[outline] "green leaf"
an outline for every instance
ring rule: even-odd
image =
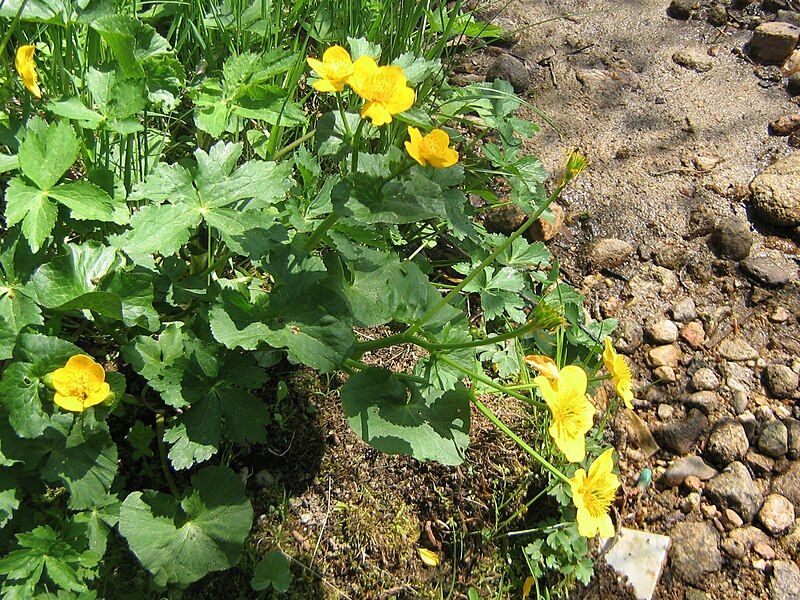
[[[78,220],[92,220],[122,224],[127,223],[129,214],[126,206],[122,203],[117,203],[102,189],[87,181],[80,180],[62,184],[51,189],[48,195],[69,208],[71,217]]]
[[[103,115],[86,107],[78,97],[71,97],[58,101],[52,101],[47,104],[47,109],[56,115],[78,121],[81,126],[88,129],[97,129],[104,119]]]
[[[134,450],[133,459],[136,460],[153,456],[151,446],[155,437],[155,433],[152,428],[146,425],[141,421],[137,419],[125,438]]]
[[[274,125],[280,125],[286,127],[294,127],[304,124],[307,120],[301,104],[291,101],[287,92],[281,87],[269,85],[253,85],[248,87],[245,93],[238,97],[232,113],[244,119],[255,119]]]
[[[141,63],[147,58],[168,52],[168,42],[151,27],[128,15],[117,14],[102,17],[93,21],[90,26],[97,31],[109,46],[126,75],[130,77],[143,77],[145,73]]]
[[[73,516],[73,523],[82,530],[82,534],[86,539],[89,550],[99,559],[105,555],[110,528],[115,527],[118,522],[121,503],[115,496],[108,496],[105,502],[86,511],[77,513]]]
[[[20,167],[25,176],[32,180],[42,190],[47,191],[56,184],[76,160],[80,147],[78,139],[71,125],[66,121],[60,121],[49,126],[41,117],[34,117],[28,121],[25,136],[20,145],[19,156]]]
[[[67,341],[38,334],[21,334],[13,354],[14,362],[9,363],[0,380],[0,403],[8,412],[10,423],[18,435],[25,438],[35,438],[41,435],[46,427],[52,423],[50,413],[45,411],[41,401],[46,396],[42,378],[56,369],[63,367],[71,356],[84,353],[81,349]]]
[[[259,591],[265,590],[272,586],[277,592],[284,592],[288,591],[293,577],[287,557],[280,551],[274,551],[269,553],[262,559],[259,562],[254,569],[251,585],[254,590]]]
[[[86,438],[80,428],[80,424],[77,420],[72,432],[57,442],[42,472],[43,478],[50,481],[62,481],[69,491],[70,495],[68,506],[74,510],[81,510],[104,505],[109,491],[117,472],[117,448],[105,427]]]
[[[238,562],[242,546],[252,526],[253,510],[245,495],[243,482],[231,470],[223,467],[206,467],[192,477],[192,489],[186,491],[179,505],[171,496],[151,490],[131,493],[124,501],[120,511],[119,530],[144,568],[152,574],[156,585],[163,586],[169,583],[185,586],[200,579],[210,572],[229,568]]]
[[[392,454],[407,454],[422,461],[433,460],[450,465],[457,465],[464,461],[464,454],[469,442],[470,414],[469,392],[464,389],[452,390],[440,395],[423,396],[415,386],[404,383],[398,376],[385,369],[370,367],[352,376],[341,390],[341,401],[350,426],[366,442],[380,451]]]
[[[175,254],[188,242],[192,232],[201,223],[201,215],[195,208],[182,204],[165,204],[163,205],[148,205],[133,214],[130,223],[132,228],[123,234],[112,236],[109,240],[115,247],[125,252],[135,263],[147,265],[149,256],[153,254],[159,254],[166,257]]]
[[[33,276],[32,282],[40,304],[48,308],[57,308],[69,304],[85,295],[97,291],[101,279],[114,268],[119,266],[116,248],[104,246],[97,242],[92,241],[81,245],[64,244],[67,254],[59,256],[41,266]],[[101,306],[97,308],[87,307],[109,316],[121,318],[121,308],[118,301],[116,310],[104,311]]]
[[[19,507],[22,495],[15,479],[11,471],[6,468],[0,468],[0,529],[5,527],[10,520],[14,511]]]
[[[18,155],[8,155],[0,152],[0,174],[10,171],[17,170],[19,167]]]
[[[9,227],[22,220],[22,231],[32,251],[36,253],[51,232],[55,224],[58,212],[57,205],[47,197],[47,193],[28,185],[20,178],[13,178],[6,191],[6,223]]]
[[[145,378],[150,386],[161,394],[163,400],[171,406],[178,408],[187,405],[188,401],[184,399],[182,389],[182,382],[184,371],[185,339],[180,323],[169,323],[156,340],[145,336],[140,336],[122,348],[123,356],[133,369]]]
[[[11,325],[1,313],[0,315],[0,361],[5,360],[12,357],[13,352],[13,348],[16,342],[17,333]]]

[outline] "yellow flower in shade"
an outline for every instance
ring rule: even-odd
[[[366,101],[361,111],[362,118],[369,118],[376,127],[392,122],[392,115],[401,113],[411,108],[415,99],[415,93],[413,89],[407,86],[407,80],[402,68],[395,66],[378,66],[374,59],[368,56],[362,56],[354,62],[354,71],[348,83],[357,94]]]
[[[33,58],[35,50],[35,46],[31,45],[23,45],[18,48],[15,61],[15,67],[25,86],[36,98],[41,98],[41,91],[38,82],[38,77],[36,71],[36,64]]]
[[[69,411],[80,412],[107,399],[110,393],[110,386],[105,380],[105,372],[102,366],[86,355],[75,355],[70,358],[65,366],[56,370],[52,374],[52,385],[55,390],[54,401],[57,405]]]
[[[314,89],[320,92],[342,92],[354,70],[354,64],[351,59],[350,54],[343,48],[337,45],[329,48],[323,54],[322,61],[312,58],[307,58],[307,62],[312,69],[316,72],[320,79],[313,84]]]
[[[410,156],[422,166],[430,165],[436,168],[446,168],[455,164],[459,157],[457,151],[449,147],[450,142],[449,135],[441,129],[435,129],[423,137],[418,129],[408,126],[410,141],[405,141],[405,147]]]
[[[574,503],[577,509],[577,519],[579,534],[590,539],[598,533],[603,537],[609,538],[614,536],[615,530],[609,514],[609,510],[620,484],[618,477],[612,471],[614,465],[612,457],[613,449],[609,448],[600,455],[589,467],[588,476],[584,469],[578,469],[570,481],[570,485]]]
[[[564,454],[569,462],[581,462],[585,457],[585,435],[592,426],[595,409],[586,395],[587,385],[587,377],[582,367],[571,365],[560,369],[558,380],[551,380],[544,376],[537,376],[534,380],[540,391],[552,414],[552,423],[548,430],[556,445]]]
[[[548,356],[542,355],[526,355],[523,360],[530,366],[540,372],[543,376],[552,381],[557,381],[560,376],[560,372],[554,360]]]
[[[606,338],[603,356],[604,365],[611,375],[613,384],[617,395],[628,409],[633,409],[633,403],[634,395],[632,389],[632,373],[630,367],[625,358],[621,356],[615,351],[610,338]]]

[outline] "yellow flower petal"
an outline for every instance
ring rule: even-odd
[[[422,137],[418,129],[417,129],[409,125],[408,130],[410,140],[404,143],[406,150],[411,157],[422,166],[426,166],[427,162],[421,152],[421,147]]]
[[[440,557],[436,552],[423,548],[419,548],[418,551],[420,557],[424,564],[431,567],[435,567],[439,565],[440,561]]]
[[[373,124],[378,126],[391,122],[392,116],[408,110],[413,104],[415,97],[414,90],[406,86],[407,81],[403,69],[396,66],[379,66],[371,57],[365,56],[360,58],[354,63],[353,72],[348,81],[353,90],[367,102],[361,112],[362,117],[371,119]]]
[[[557,379],[551,380],[541,375],[536,377],[534,381],[552,414],[552,423],[548,430],[556,445],[564,454],[569,462],[581,462],[585,456],[585,435],[592,427],[595,409],[586,395],[587,377],[585,372],[580,366],[570,365],[560,370]]]
[[[54,403],[68,411],[77,412],[82,412],[85,408],[82,400],[77,397],[64,395],[57,392],[54,395]]]
[[[556,381],[560,377],[560,372],[554,360],[548,356],[542,355],[528,355],[523,358],[527,364],[535,369],[548,379]]]
[[[560,393],[567,394],[576,394],[582,396],[586,394],[588,380],[585,371],[580,367],[576,365],[570,365],[561,369],[557,385]]]
[[[339,92],[344,90],[344,84],[335,84],[330,81],[326,79],[320,79],[311,85],[316,91],[323,92]]]
[[[522,600],[526,600],[530,594],[535,583],[535,579],[531,576],[528,576],[525,581],[523,585],[522,594]]]
[[[598,533],[604,537],[612,537],[614,533],[614,527],[609,514],[609,510],[620,483],[619,478],[613,472],[613,449],[607,449],[591,464],[588,474],[582,469],[578,469],[570,481],[570,485],[574,503],[577,509],[577,518],[579,534],[586,537],[593,537]]]
[[[381,126],[390,123],[392,120],[392,116],[381,103],[369,102],[362,108],[361,113],[362,118],[369,118],[374,126]]]
[[[321,61],[317,59],[309,57],[306,60],[308,64],[316,73],[320,79],[313,84],[314,89],[321,92],[339,92],[343,91],[345,85],[353,74],[354,70],[354,65],[348,52],[343,48],[339,46],[332,46],[325,51]]]
[[[38,77],[36,71],[36,65],[33,58],[35,51],[35,46],[31,45],[23,45],[18,48],[15,59],[15,67],[25,86],[36,98],[41,98],[41,91],[38,82]]]
[[[549,431],[559,449],[565,456],[569,463],[575,463],[580,462],[586,457],[585,442],[585,435],[581,435],[573,437],[563,435],[555,424],[550,426]]]
[[[55,370],[51,375],[51,382],[55,390],[54,399],[55,404],[69,411],[81,412],[89,407],[100,403],[107,399],[110,393],[110,386],[105,380],[105,372],[102,366],[86,355],[73,355],[64,367]]]
[[[408,110],[413,106],[415,99],[415,92],[412,88],[406,87],[406,81],[404,76],[401,80],[397,80],[395,91],[384,104],[387,110],[393,114],[399,114]]]

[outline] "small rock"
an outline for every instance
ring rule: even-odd
[[[526,238],[535,241],[548,241],[555,237],[561,230],[565,221],[565,211],[561,206],[555,203],[551,203],[549,209],[552,214],[552,220],[548,220],[540,217],[527,232]]]
[[[800,458],[800,421],[793,418],[789,418],[784,421],[787,427],[788,435],[788,444],[787,457],[792,460]]]
[[[273,474],[269,470],[264,469],[256,473],[254,477],[254,481],[257,487],[262,488],[266,488],[271,486],[276,480]]]
[[[721,542],[721,547],[724,552],[734,558],[741,560],[746,556],[747,550],[743,543],[736,539],[730,538],[726,538]]]
[[[779,160],[767,168],[754,179],[750,185],[753,206],[758,216],[768,224],[783,227],[793,227],[800,224],[800,152],[795,152],[787,157]]]
[[[766,476],[770,475],[774,466],[774,460],[764,455],[759,453],[752,449],[750,449],[745,457],[745,462],[747,465],[756,476]]]
[[[800,596],[800,570],[794,562],[781,560],[773,562],[773,573],[770,579],[769,587],[771,600],[797,600]]]
[[[748,438],[751,442],[756,437],[758,430],[758,422],[754,414],[750,411],[746,411],[739,415],[738,415],[737,419],[743,427]]]
[[[620,323],[615,333],[619,336],[615,344],[617,350],[621,353],[626,354],[631,354],[640,347],[643,341],[643,328],[638,322],[631,319],[623,319]]]
[[[753,235],[747,222],[743,220],[734,218],[729,218],[721,221],[715,229],[710,239],[712,249],[720,257],[736,261],[740,261],[744,259],[749,255],[753,241]]]
[[[796,507],[800,507],[800,461],[793,461],[787,470],[773,479],[771,487],[771,491],[785,497],[791,501]]]
[[[706,481],[716,476],[719,473],[714,469],[706,464],[701,457],[694,455],[676,458],[665,471],[661,479],[667,487],[673,487],[681,485],[688,477],[695,477],[702,481]]]
[[[708,391],[717,389],[719,385],[719,380],[715,372],[708,368],[700,368],[692,376],[691,382],[694,389],[700,391]]]
[[[741,269],[749,278],[758,283],[767,287],[779,287],[785,285],[789,280],[791,276],[789,269],[792,267],[786,262],[781,263],[767,256],[751,256],[740,263]]]
[[[707,22],[713,26],[721,27],[727,24],[728,20],[728,13],[726,7],[720,3],[713,3],[709,9],[707,17]]]
[[[734,511],[730,509],[726,509],[722,511],[722,516],[721,520],[723,524],[729,530],[738,528],[743,526],[744,523],[741,517]]]
[[[742,389],[734,389],[731,395],[730,404],[732,409],[736,415],[740,415],[746,411],[749,403],[749,398],[747,392]]]
[[[707,522],[684,522],[676,525],[670,533],[672,544],[670,550],[672,569],[675,574],[687,583],[701,584],[708,574],[718,571],[722,566],[721,554],[718,547],[719,541],[719,536],[713,525]]]
[[[649,339],[654,343],[660,345],[671,344],[678,340],[678,329],[675,323],[667,319],[661,319],[649,323],[644,329]]]
[[[658,405],[657,412],[658,417],[662,420],[667,420],[674,416],[674,408],[668,404],[663,403]]]
[[[800,114],[783,115],[769,123],[769,131],[771,135],[780,136],[788,136],[800,129]]]
[[[685,323],[694,319],[697,317],[697,312],[696,305],[693,299],[687,296],[674,304],[671,309],[671,313],[674,320],[681,323]]]
[[[504,204],[487,211],[484,221],[484,226],[489,233],[502,233],[505,235],[510,235],[520,227],[524,223],[527,218],[525,214],[519,207],[514,204]]]
[[[661,346],[649,350],[648,357],[651,367],[668,366],[675,368],[679,365],[682,354],[678,346],[672,344]]]
[[[790,56],[786,59],[780,69],[781,73],[784,77],[789,77],[794,74],[800,71],[800,50],[794,50]]]
[[[624,263],[631,255],[634,249],[632,245],[625,241],[614,238],[600,238],[593,243],[590,248],[587,257],[589,262],[595,269],[612,268],[616,267]]]
[[[719,346],[719,352],[720,356],[727,360],[738,362],[743,362],[753,360],[758,360],[760,357],[757,351],[741,338],[729,338],[722,341]]]
[[[766,560],[771,560],[775,558],[775,551],[773,547],[768,543],[759,541],[759,542],[754,543],[752,548],[755,553],[761,557]]]
[[[759,439],[758,446],[760,451],[767,456],[774,458],[779,458],[787,453],[788,449],[788,431],[786,426],[780,421],[776,419],[767,424],[763,429]]]
[[[673,61],[677,64],[685,68],[693,70],[697,72],[709,72],[713,67],[713,62],[707,54],[692,49],[688,49],[675,52],[672,57]]]
[[[791,555],[796,556],[800,553],[800,518],[795,520],[795,521],[790,530],[780,541],[781,546]]]
[[[762,494],[752,479],[745,465],[739,462],[733,462],[719,475],[706,484],[706,496],[720,508],[730,508],[738,513],[746,522],[750,522],[755,516],[762,504]]]
[[[749,55],[756,61],[762,64],[780,65],[794,50],[800,37],[800,29],[791,24],[779,22],[768,22],[758,26],[755,30],[747,48]]]
[[[769,316],[770,321],[776,323],[783,323],[787,321],[791,317],[791,313],[785,308],[779,305]]]
[[[744,428],[739,421],[731,419],[724,419],[717,422],[710,433],[705,452],[711,461],[717,465],[723,467],[733,462],[743,460],[749,448],[749,443]]]
[[[668,366],[661,366],[654,369],[654,374],[658,382],[667,383],[673,383],[677,381],[677,377],[675,371],[672,367]]]
[[[763,379],[765,386],[770,394],[776,398],[791,398],[798,386],[798,375],[789,366],[778,364],[774,364],[767,366],[763,373]]]
[[[697,477],[693,475],[689,475],[684,481],[684,486],[692,492],[697,492],[701,489],[702,485],[702,481]]]
[[[684,325],[680,332],[681,339],[687,343],[691,348],[696,349],[702,348],[705,342],[705,332],[702,323],[699,321],[694,320]]]
[[[789,23],[800,27],[800,12],[793,10],[782,10],[778,9],[776,13],[776,20],[779,21]]]
[[[523,62],[509,54],[500,54],[489,67],[486,76],[486,80],[490,82],[496,79],[501,79],[510,83],[513,87],[516,93],[523,94],[527,91],[531,84],[531,75]]]
[[[692,12],[698,8],[697,0],[672,0],[668,8],[667,12],[669,16],[676,19],[687,20],[691,17]]]
[[[702,391],[691,394],[684,402],[687,407],[696,408],[702,411],[706,414],[711,414],[717,410],[719,403],[717,394],[712,391]]]
[[[744,547],[745,553],[749,552],[753,545],[760,542],[763,543],[769,543],[770,538],[761,530],[751,524],[732,531],[728,537]]]
[[[787,90],[789,94],[793,96],[800,95],[800,72],[796,72],[789,76],[787,80]]]
[[[655,428],[653,432],[653,436],[661,447],[679,455],[685,454],[689,451],[708,425],[708,419],[701,411],[694,409],[689,412],[685,419],[672,421]]]
[[[681,510],[686,514],[688,514],[695,510],[700,506],[701,502],[701,498],[699,493],[694,492],[689,493],[681,504]]]
[[[780,535],[788,529],[794,523],[795,517],[795,512],[794,507],[790,501],[783,496],[776,494],[769,494],[765,500],[763,505],[758,514],[758,518],[766,530],[774,536]]]
[[[752,568],[758,571],[762,571],[762,572],[766,570],[767,564],[765,560],[763,559],[754,559],[752,562]]]

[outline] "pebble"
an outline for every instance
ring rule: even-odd
[[[566,215],[564,209],[558,204],[554,202],[550,204],[549,209],[552,215],[552,221],[541,217],[536,221],[526,233],[526,238],[536,241],[548,241],[556,237],[561,230],[564,224]]]
[[[790,55],[796,46],[800,35],[800,29],[788,23],[776,22],[768,22],[758,26],[755,30],[747,48],[749,55],[757,62],[764,64],[780,65]]]
[[[743,362],[753,360],[758,360],[760,357],[757,351],[745,341],[740,338],[729,338],[722,341],[719,346],[718,351],[720,356],[725,359],[737,362]]]
[[[257,487],[262,488],[266,488],[271,486],[276,480],[273,474],[269,470],[264,469],[256,473],[254,477],[254,481]]]
[[[696,492],[690,492],[686,497],[681,504],[681,510],[686,514],[688,514],[695,510],[700,506],[701,500],[700,494]]]
[[[796,72],[789,76],[787,80],[787,90],[789,94],[793,96],[800,95],[800,72]]]
[[[768,224],[783,227],[793,227],[800,224],[800,152],[795,152],[764,169],[751,183],[750,187],[753,207],[760,218]]]
[[[747,392],[742,389],[734,389],[731,395],[730,402],[731,407],[736,415],[740,415],[746,411],[749,403],[749,398]]]
[[[777,307],[769,316],[770,321],[777,323],[783,323],[787,321],[791,317],[791,313],[787,309],[783,307]]]
[[[717,389],[719,385],[719,380],[715,372],[709,368],[700,368],[692,376],[691,382],[694,389],[698,391],[709,391]]]
[[[787,470],[773,479],[771,486],[771,491],[775,493],[780,494],[790,500],[796,506],[800,506],[800,461],[792,461]]]
[[[618,335],[615,345],[616,349],[621,353],[626,354],[631,354],[640,347],[643,342],[643,328],[638,322],[629,319],[621,321],[615,333]]]
[[[527,91],[531,84],[531,75],[524,63],[510,54],[500,54],[489,67],[486,74],[486,80],[491,82],[497,79],[502,79],[510,83],[513,87],[515,92],[519,94],[523,94]]]
[[[800,551],[800,518],[796,519],[789,532],[779,540],[781,545],[790,555],[797,555]]]
[[[769,133],[772,135],[785,137],[800,129],[800,114],[792,114],[790,115],[784,115],[774,120],[769,123]]]
[[[778,399],[791,398],[798,386],[798,375],[789,366],[778,364],[774,364],[766,367],[763,373],[763,380],[766,388],[770,395]]]
[[[719,541],[719,536],[713,525],[707,522],[684,522],[676,525],[670,533],[671,542],[670,555],[673,572],[685,582],[698,584],[703,582],[704,578],[710,573],[720,570],[722,566],[722,560],[718,545]]]
[[[724,539],[721,544],[721,549],[727,554],[734,558],[741,560],[746,556],[747,550],[744,544],[740,541],[729,537]]]
[[[707,17],[707,21],[710,25],[719,27],[726,25],[728,21],[728,13],[726,7],[720,3],[713,3],[709,8]]]
[[[667,420],[674,416],[674,408],[668,404],[662,403],[658,405],[657,412],[657,416],[662,420]]]
[[[685,68],[701,73],[710,71],[713,67],[713,61],[707,54],[693,49],[688,49],[675,52],[672,57],[673,62]]]
[[[686,488],[692,492],[697,492],[701,489],[702,485],[702,481],[697,477],[693,475],[689,475],[684,481],[684,484]]]
[[[737,416],[737,419],[744,429],[748,440],[753,440],[756,436],[758,429],[758,422],[754,414],[748,410]]]
[[[770,596],[771,600],[796,600],[800,595],[800,569],[794,562],[790,561],[779,560],[773,563],[773,573],[769,583]]]
[[[677,367],[682,357],[682,353],[678,346],[672,344],[664,345],[649,350],[648,357],[651,367],[668,366],[673,368]]]
[[[705,342],[705,332],[702,323],[699,321],[694,320],[684,325],[680,332],[680,338],[688,344],[691,348],[696,349],[702,348]]]
[[[766,560],[771,560],[775,558],[775,551],[773,547],[769,544],[765,542],[761,541],[754,543],[752,548],[755,553],[761,557]]]
[[[774,458],[779,458],[785,455],[788,450],[788,431],[786,426],[780,421],[776,419],[768,423],[763,429],[759,438],[758,445],[760,451],[767,456]]]
[[[674,304],[671,309],[671,313],[674,320],[681,323],[685,323],[691,321],[697,317],[697,311],[695,302],[692,298],[687,296]]]
[[[770,288],[780,287],[786,284],[791,278],[791,265],[786,261],[779,261],[766,256],[751,256],[740,263],[740,267],[744,274],[749,278],[755,282]]]
[[[678,328],[675,323],[667,319],[662,319],[649,322],[645,328],[645,332],[650,341],[659,345],[671,344],[677,341],[678,337]]]
[[[589,249],[587,256],[588,261],[595,269],[612,268],[619,266],[625,262],[633,253],[634,249],[631,244],[622,240],[614,238],[600,238],[593,242]]]
[[[661,366],[654,369],[654,374],[658,382],[667,383],[673,383],[677,381],[677,376],[674,369],[669,366]]]
[[[766,531],[775,536],[781,535],[793,525],[795,518],[795,510],[793,504],[786,498],[779,494],[769,494],[766,498],[758,514],[758,519],[764,527]]]
[[[759,453],[752,449],[750,449],[745,457],[745,462],[747,465],[756,476],[767,476],[771,474],[774,466],[774,460],[764,455]]]
[[[688,20],[694,10],[697,10],[698,6],[696,0],[672,0],[667,11],[668,15],[675,19]]]
[[[711,432],[704,452],[714,464],[723,467],[730,463],[744,459],[749,448],[749,442],[742,424],[736,420],[730,419],[722,419],[715,424]]]
[[[716,476],[718,472],[707,464],[702,458],[696,455],[690,455],[673,460],[662,476],[661,481],[668,487],[674,487],[683,484],[688,478],[693,477],[701,481],[706,481]]]
[[[723,220],[718,224],[710,238],[711,246],[715,253],[720,257],[736,261],[740,261],[744,259],[749,255],[753,242],[753,235],[747,222],[741,219],[735,218],[728,218]]]
[[[793,418],[788,418],[784,420],[787,427],[788,437],[788,441],[787,458],[794,460],[800,457],[800,421]]]
[[[762,505],[762,494],[754,482],[745,465],[740,462],[733,462],[719,475],[707,483],[705,488],[706,496],[720,508],[729,508],[737,512],[745,522],[751,522]]]
[[[742,519],[735,511],[726,508],[721,514],[721,520],[723,524],[728,530],[735,529],[741,527],[745,524]]]
[[[684,403],[687,407],[696,408],[702,411],[706,414],[710,414],[716,411],[719,405],[718,395],[714,392],[710,391],[703,391],[699,392],[695,392],[685,399]]]
[[[708,426],[708,419],[702,412],[696,409],[692,409],[685,419],[671,421],[654,428],[653,435],[659,445],[675,454],[682,455],[687,453]]]

